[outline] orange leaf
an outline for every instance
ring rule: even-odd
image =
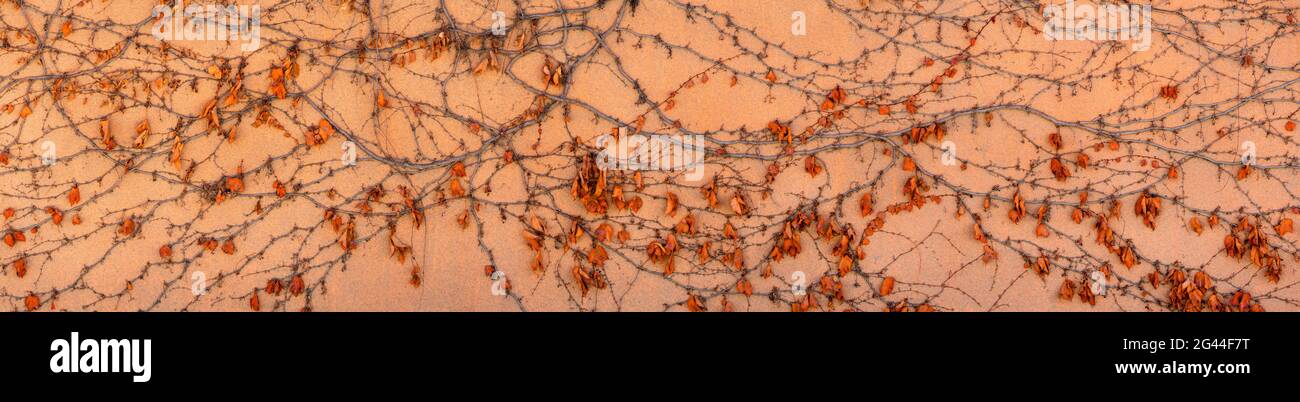
[[[881,296],[887,296],[892,293],[894,287],[895,281],[893,277],[887,277],[882,281],[879,292]]]
[[[1292,219],[1288,218],[1284,218],[1275,227],[1275,229],[1279,235],[1285,235],[1293,231],[1293,223]]]
[[[79,185],[75,184],[74,185],[68,194],[67,199],[70,205],[74,206],[79,203],[81,198],[80,196]]]
[[[295,275],[291,281],[289,292],[295,296],[301,295],[305,288],[305,284],[301,276],[302,275]]]
[[[669,192],[667,196],[666,204],[664,213],[669,216],[674,216],[678,205],[678,201],[677,197],[675,193]]]
[[[810,155],[804,159],[805,169],[812,177],[816,177],[820,173],[822,169],[815,158]]]

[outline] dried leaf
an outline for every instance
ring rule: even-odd
[[[81,198],[78,184],[74,184],[74,185],[68,194],[67,199],[70,205],[74,206],[80,202]]]
[[[887,296],[891,294],[894,288],[895,282],[894,277],[885,277],[880,286],[880,290],[879,292],[881,296]]]
[[[34,294],[30,294],[24,298],[24,304],[28,311],[33,311],[37,310],[40,306],[40,301],[39,297]]]

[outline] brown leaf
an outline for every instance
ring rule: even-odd
[[[149,126],[147,120],[142,120],[136,127],[136,133],[137,135],[133,141],[133,146],[136,148],[142,148],[148,140],[149,132]]]
[[[34,294],[30,294],[24,298],[24,304],[28,311],[34,311],[38,309],[40,305],[40,301],[39,297]]]
[[[667,195],[665,210],[665,214],[671,217],[674,216],[678,206],[678,201],[677,197],[675,193],[669,192]]]
[[[1062,284],[1058,294],[1060,299],[1068,301],[1072,300],[1074,296],[1075,286],[1072,280],[1065,279]]]
[[[810,174],[812,177],[816,177],[822,170],[822,168],[818,162],[813,156],[809,155],[805,159],[804,163],[806,172]]]
[[[305,284],[303,280],[301,275],[295,275],[292,279],[289,289],[290,293],[295,296],[298,296],[302,294],[305,288]]]
[[[1060,158],[1053,158],[1050,162],[1050,169],[1054,176],[1058,181],[1064,181],[1070,177],[1070,173],[1063,163]]]
[[[116,144],[110,130],[109,123],[107,119],[100,121],[99,125],[101,138],[102,143],[105,149],[111,151],[115,148]]]
[[[449,180],[448,191],[452,197],[461,197],[465,195],[465,191],[460,183],[459,179],[454,179]]]
[[[1203,232],[1203,228],[1201,223],[1198,217],[1192,217],[1189,221],[1189,226],[1192,231],[1199,235]]]
[[[881,296],[887,296],[891,294],[893,290],[895,282],[894,277],[885,277],[881,284],[879,292]]]
[[[693,312],[702,312],[707,310],[702,300],[697,296],[692,294],[688,296],[687,305],[688,311]]]
[[[124,218],[119,227],[119,233],[124,236],[129,236],[135,233],[136,225],[133,219],[129,217]]]
[[[171,153],[169,159],[170,163],[179,171],[181,167],[181,156],[184,145],[179,136],[179,135],[173,137],[173,143]]]
[[[736,289],[746,296],[751,296],[753,291],[753,287],[751,283],[746,279],[742,277],[737,284]]]
[[[74,206],[80,202],[81,198],[78,184],[74,184],[74,185],[68,194],[67,199],[70,205]]]
[[[1285,235],[1293,231],[1293,222],[1291,218],[1284,218],[1274,227],[1279,235]]]

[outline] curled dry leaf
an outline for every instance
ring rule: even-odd
[[[51,221],[56,225],[61,225],[63,218],[63,213],[55,207],[51,206],[46,208],[46,212],[51,216]]]
[[[1063,148],[1063,143],[1061,133],[1057,132],[1055,133],[1051,133],[1048,138],[1048,143],[1052,146],[1054,150],[1059,151]]]
[[[24,302],[25,306],[28,311],[33,311],[37,310],[40,306],[40,301],[39,297],[34,294],[30,294],[24,298]]]
[[[678,201],[677,197],[675,193],[670,192],[666,194],[665,215],[670,216],[670,217],[675,216],[676,211],[678,206]]]
[[[894,288],[895,281],[893,277],[885,277],[880,286],[880,290],[879,292],[881,296],[887,296],[891,294]]]
[[[688,296],[687,307],[688,311],[693,312],[702,312],[707,311],[707,309],[702,299],[701,299],[696,295],[692,294]]]
[[[1058,297],[1062,300],[1069,301],[1073,299],[1075,291],[1075,283],[1069,279],[1065,279],[1062,283],[1060,290],[1059,288]]]
[[[72,188],[69,192],[67,196],[68,203],[73,206],[77,205],[80,201],[81,197],[78,184],[74,184]]]
[[[1054,177],[1059,181],[1065,181],[1072,175],[1060,158],[1053,158],[1050,162],[1050,169]],[[1082,164],[1086,164],[1086,160],[1085,162]]]
[[[1293,222],[1291,218],[1283,218],[1278,224],[1274,226],[1276,232],[1280,235],[1285,235],[1289,233],[1293,232]]]
[[[749,209],[747,203],[741,194],[738,191],[731,199],[730,204],[733,210],[737,215],[744,216],[748,215]]]
[[[105,150],[112,151],[117,146],[111,132],[108,120],[101,120],[99,123],[99,128],[102,144]]]
[[[169,158],[170,163],[179,171],[181,167],[181,157],[184,146],[184,143],[178,135],[174,135],[173,138],[172,149]]]
[[[1012,200],[1012,208],[1008,211],[1008,216],[1013,223],[1018,223],[1021,218],[1025,216],[1026,212],[1024,199],[1021,197],[1019,189],[1014,194]]]
[[[806,172],[810,174],[810,176],[815,177],[823,170],[816,158],[810,155],[805,158],[804,164]]]
[[[860,212],[861,216],[865,217],[871,215],[873,211],[873,196],[869,193],[864,193],[859,202]]]
[[[748,279],[742,278],[737,282],[736,289],[740,292],[746,296],[752,296],[753,292],[753,286]]]
[[[303,292],[305,288],[305,284],[303,279],[301,275],[295,275],[291,280],[289,289],[290,293],[294,296],[300,296]],[[418,283],[414,285],[418,287]]]
[[[135,128],[136,132],[136,136],[133,142],[133,146],[136,148],[143,148],[148,139],[149,133],[149,126],[147,120],[142,120]]]
[[[1201,223],[1198,217],[1192,217],[1189,221],[1189,228],[1198,235],[1202,234],[1203,228]]]
[[[136,228],[136,224],[132,217],[125,217],[122,221],[119,226],[119,234],[126,236],[130,236],[135,233]]]

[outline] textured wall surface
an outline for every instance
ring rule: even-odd
[[[1147,19],[1128,19],[1134,38],[1052,38],[1051,3],[1031,1],[800,0],[796,1],[572,0],[469,1],[333,0],[263,1],[241,38],[213,29],[211,38],[187,38],[176,23],[162,30],[153,0],[0,0],[0,226],[0,309],[53,311],[363,310],[618,311],[1037,311],[1300,310],[1300,252],[1292,222],[1300,213],[1296,128],[1300,82],[1300,1],[1154,1]],[[600,164],[601,144],[614,136],[698,139],[705,145],[701,169],[619,170]]]

